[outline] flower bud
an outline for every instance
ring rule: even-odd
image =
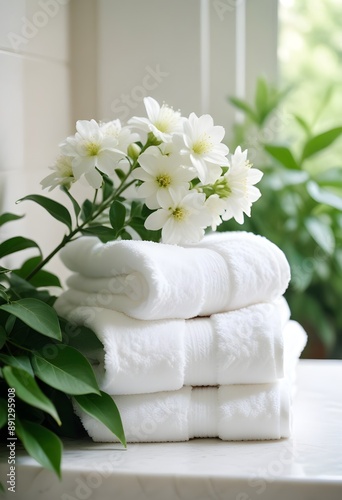
[[[135,161],[139,156],[141,151],[141,147],[137,144],[135,143],[131,143],[128,147],[127,152],[129,157],[133,159]]]

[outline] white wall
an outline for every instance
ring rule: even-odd
[[[12,1],[0,0],[0,66],[1,70],[0,89],[0,206],[1,210],[28,214],[22,221],[4,226],[0,235],[1,239],[19,234],[38,239],[43,249],[47,251],[60,238],[61,228],[43,211],[30,202],[26,202],[21,206],[16,206],[15,201],[22,196],[33,193],[42,193],[39,182],[47,173],[47,167],[53,163],[57,152],[57,145],[71,130],[70,93],[69,38],[69,8],[65,0],[18,0]]]
[[[228,135],[236,115],[226,100],[228,95],[252,95],[256,77],[263,73],[274,82],[277,72],[277,0],[13,0],[0,0],[0,209],[28,213],[26,220],[3,228],[0,241],[12,231],[37,239],[45,252],[50,251],[63,234],[63,228],[30,201],[18,207],[14,204],[16,199],[31,193],[42,193],[39,182],[48,172],[47,167],[52,164],[58,152],[58,143],[73,131],[76,119],[107,119],[120,118],[124,121],[132,115],[144,113],[142,100],[145,95],[151,95],[161,102],[165,101],[186,115],[193,111],[198,114],[209,112],[217,123],[225,126]],[[65,199],[54,191],[52,196],[60,200]],[[59,269],[56,260],[54,266]]]

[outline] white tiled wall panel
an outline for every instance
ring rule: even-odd
[[[0,0],[0,48],[6,49],[18,53],[23,53],[58,60],[67,61],[69,56],[69,29],[68,18],[69,0]]]

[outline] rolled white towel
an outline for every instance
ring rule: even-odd
[[[102,244],[97,238],[83,237],[68,244],[60,253],[61,259],[68,268],[75,273],[68,278],[67,284],[69,289],[60,296],[55,305],[63,313],[63,309],[68,309],[70,304],[111,309],[138,319],[148,320],[153,319],[180,318],[187,319],[237,309],[261,302],[271,302],[284,293],[290,280],[290,268],[284,253],[273,243],[261,236],[245,232],[228,232],[207,236],[196,246],[184,247],[146,241],[115,241]]]
[[[195,386],[246,383],[261,383],[272,382],[284,375],[283,362],[283,330],[286,323],[289,330],[292,323],[288,323],[290,312],[286,300],[282,297],[272,303],[258,304],[231,312],[215,314],[207,318],[198,318],[187,320],[163,320],[147,321],[137,320],[111,310],[83,307],[72,308],[67,319],[77,325],[85,325],[92,329],[105,347],[98,357],[99,367],[94,366],[101,389],[110,394],[123,394],[146,393],[179,389],[184,385]]]

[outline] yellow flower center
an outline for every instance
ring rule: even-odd
[[[179,222],[185,219],[187,212],[184,208],[180,207],[176,207],[172,212],[171,214],[175,220]]]
[[[202,155],[212,149],[212,143],[209,136],[205,134],[198,140],[198,141],[194,143],[192,148],[194,153],[200,155]]]
[[[171,179],[170,175],[166,174],[161,174],[156,177],[156,181],[160,188],[167,188],[171,183]]]
[[[99,144],[91,142],[87,144],[86,148],[88,156],[97,156],[99,152],[100,148]]]

